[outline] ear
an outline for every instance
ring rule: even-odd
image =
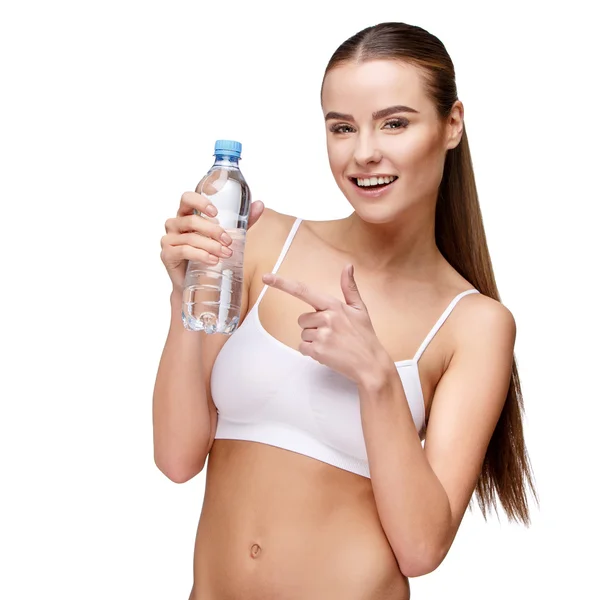
[[[460,142],[461,141],[464,127],[464,107],[461,101],[457,99],[452,108],[447,123],[447,136],[446,149],[449,150],[457,147]]]

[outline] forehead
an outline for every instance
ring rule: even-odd
[[[324,112],[335,111],[353,114],[356,118],[362,113],[370,113],[385,107],[401,104],[409,106],[421,112],[427,112],[433,108],[431,102],[426,95],[421,71],[415,66],[396,60],[373,60],[359,63],[345,63],[334,68],[326,75],[323,85],[322,102]]]

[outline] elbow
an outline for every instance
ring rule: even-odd
[[[420,561],[403,562],[400,566],[401,571],[407,578],[414,578],[429,574],[435,570],[441,563],[441,561],[429,560],[418,560]]]
[[[190,480],[203,470],[207,459],[209,448],[195,444],[193,446],[187,445],[165,443],[155,439],[153,456],[156,467],[171,481],[175,483],[185,483]]]
[[[173,461],[166,463],[161,461],[155,456],[154,462],[159,471],[165,475],[169,480],[175,483],[182,484],[190,480],[203,470],[205,463],[205,459],[198,465],[187,465],[182,461]]]
[[[399,550],[396,554],[401,572],[407,577],[414,578],[429,574],[437,569],[441,564],[449,551],[456,533],[456,529],[453,525],[453,519],[449,504],[446,504],[447,510],[443,512],[439,519],[436,519],[435,524],[431,523],[429,527],[413,532],[410,539],[404,539],[401,546],[396,546]]]
[[[161,471],[168,479],[174,483],[183,484],[190,480],[194,477],[194,473],[188,473],[172,470],[167,471],[167,470],[160,469]]]
[[[415,557],[403,561],[399,564],[401,572],[407,577],[414,578],[429,574],[438,568],[444,558],[439,559],[436,554],[431,556]]]
[[[398,563],[401,571],[406,577],[414,578],[429,574],[434,571],[440,566],[448,552],[449,548],[445,545],[427,545],[417,551],[406,554]]]

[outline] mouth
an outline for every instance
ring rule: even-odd
[[[374,196],[378,196],[391,187],[398,178],[397,176],[375,176],[368,178],[363,178],[349,177],[350,181],[354,184],[355,188],[361,195],[365,195],[370,197]]]

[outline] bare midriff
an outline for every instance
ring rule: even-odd
[[[256,442],[216,439],[210,452],[206,469],[206,491],[197,533],[194,556],[194,584],[190,600],[409,600],[408,580],[401,572],[378,517],[370,479],[297,453]]]

